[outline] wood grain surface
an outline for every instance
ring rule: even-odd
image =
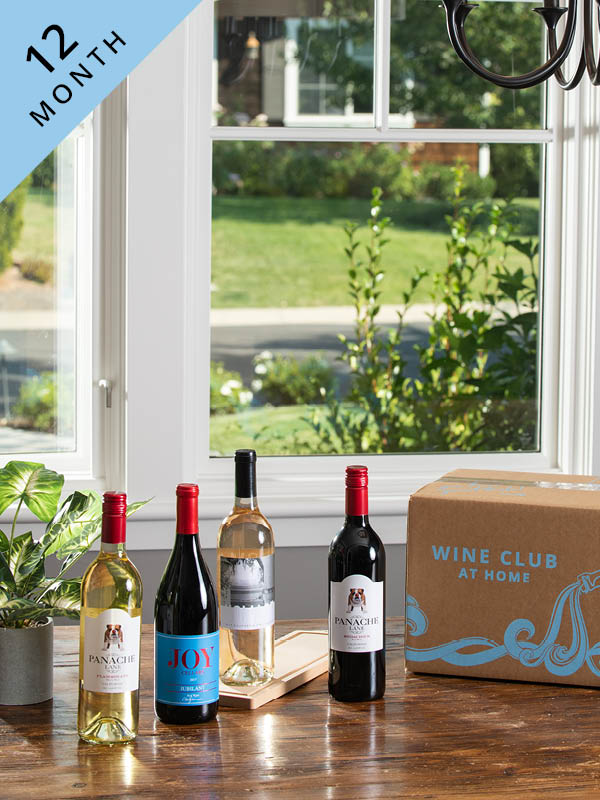
[[[77,627],[57,627],[55,639],[55,693],[53,701],[30,707],[0,707],[0,798],[10,800],[25,798],[237,798],[241,797],[322,798],[569,798],[600,798],[600,695],[596,689],[486,681],[404,674],[401,620],[392,620],[388,626],[387,691],[384,699],[373,703],[341,704],[327,698],[326,674],[255,711],[222,709],[216,721],[196,727],[168,727],[156,719],[153,712],[152,626],[144,626],[140,734],[133,744],[108,748],[80,743],[76,733],[77,669]],[[323,628],[320,620],[277,624],[277,636],[298,628]]]

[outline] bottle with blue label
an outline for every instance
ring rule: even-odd
[[[214,718],[218,710],[219,687],[219,632],[218,609],[212,577],[202,558],[198,532],[198,486],[194,484],[180,484],[177,488],[177,519],[175,544],[157,593],[155,605],[155,712],[163,722],[175,724],[192,724],[206,722]]]

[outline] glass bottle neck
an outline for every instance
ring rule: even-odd
[[[111,542],[101,541],[101,552],[109,554],[120,555],[125,555],[126,551],[126,542],[121,542],[115,543]]]
[[[184,552],[190,552],[194,551],[199,552],[201,549],[199,533],[181,533],[177,532],[175,539],[175,547]]]
[[[369,526],[369,519],[368,514],[346,514],[344,527],[349,528],[363,528]]]
[[[234,501],[234,509],[240,509],[253,510],[258,509],[258,504],[256,496],[250,497],[245,497],[235,496]]]

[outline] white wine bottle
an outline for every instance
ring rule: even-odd
[[[218,536],[217,555],[217,594],[220,606],[220,678],[224,684],[234,686],[259,686],[267,683],[272,679],[274,671],[274,543],[272,527],[258,508],[256,493],[256,454],[254,450],[237,450],[235,456],[235,496],[233,510],[221,525]]]
[[[131,741],[136,737],[138,728],[141,614],[142,610],[142,583],[139,573],[127,556],[125,549],[126,519],[126,494],[108,492],[104,494],[102,528],[101,551],[83,576],[81,591],[78,733],[81,738],[90,743],[111,745]]]

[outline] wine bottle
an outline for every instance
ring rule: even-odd
[[[142,583],[139,573],[127,556],[125,548],[126,530],[126,497],[125,493],[105,492],[103,501],[101,549],[97,557],[88,568],[82,580],[81,591],[78,733],[83,740],[98,744],[113,744],[131,741],[136,737],[138,728],[139,699],[140,645],[142,603]]]
[[[345,701],[373,700],[383,696],[385,689],[385,552],[382,542],[369,524],[368,511],[368,472],[365,466],[348,466],[346,470],[346,514],[344,526],[331,543],[328,560],[329,574],[329,692],[336,700]]]
[[[194,484],[179,484],[176,489],[177,509],[175,544],[160,584],[155,601],[155,710],[158,717],[165,723],[188,724],[207,722],[215,717],[218,709],[219,688],[218,675],[219,652],[218,609],[212,578],[202,556],[198,532],[198,486]]]
[[[256,454],[254,450],[237,450],[235,454],[235,496],[233,509],[223,522],[219,530],[217,550],[217,590],[220,606],[220,675],[223,683],[234,686],[256,686],[268,683],[274,675],[274,544],[272,527],[258,508],[256,486]]]

